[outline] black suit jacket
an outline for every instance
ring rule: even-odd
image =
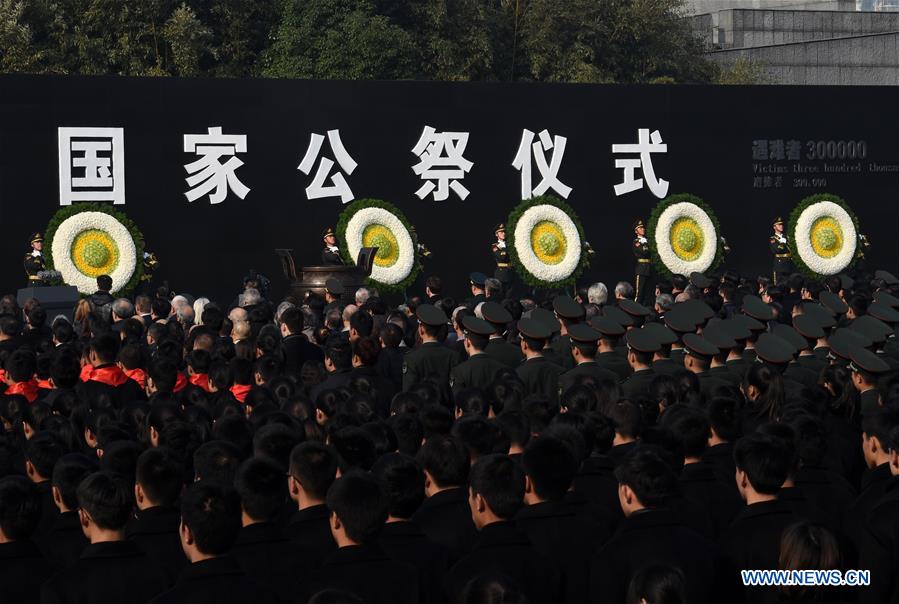
[[[472,520],[468,499],[467,489],[459,488],[451,488],[435,494],[425,500],[412,518],[431,541],[447,548],[450,554],[450,563],[454,562],[469,552],[477,534]]]
[[[860,493],[851,506],[846,510],[845,525],[846,535],[859,547],[863,532],[864,524],[874,506],[883,497],[891,483],[892,476],[887,462],[873,469],[866,470],[862,477],[861,489]]]
[[[298,576],[303,576],[312,570],[315,554],[288,540],[275,523],[262,522],[243,527],[230,553],[244,573],[253,581],[270,589],[284,602],[292,599],[291,589]]]
[[[312,554],[310,564],[313,568],[320,566],[323,560],[337,549],[336,544],[331,533],[329,521],[330,512],[325,505],[321,504],[297,511],[293,516],[284,531],[285,536],[292,542]]]
[[[41,553],[39,549],[31,541],[19,541],[0,544],[0,600],[5,604],[31,604],[39,600],[39,587],[42,582],[47,579],[52,571],[50,563]]]
[[[449,553],[448,549],[429,540],[417,524],[411,521],[399,521],[385,524],[379,538],[379,545],[388,556],[396,561],[408,564],[417,568],[421,582],[423,598],[422,602],[428,604],[440,604],[446,602],[442,581],[449,564]]]
[[[71,567],[58,573],[41,586],[41,604],[105,604],[123,602],[138,604],[148,602],[170,586],[163,569],[142,552],[135,543],[127,541],[91,544],[87,546],[78,561]]]
[[[132,519],[126,527],[126,539],[138,545],[140,549],[165,571],[169,584],[174,584],[181,572],[188,563],[182,549],[179,532],[180,518],[180,512],[177,508],[154,507],[137,512],[136,517]]]
[[[733,479],[730,485],[723,484],[717,480],[713,467],[706,462],[701,462],[685,465],[681,473],[679,482],[684,498],[706,508],[711,517],[712,538],[718,539],[724,534],[743,504],[740,498]]]
[[[485,526],[481,529],[471,552],[456,563],[446,575],[445,582],[450,603],[459,602],[466,585],[473,579],[482,575],[501,575],[513,580],[530,602],[548,603],[559,602],[562,594],[560,572],[555,561],[548,559],[537,551],[524,533],[515,527],[514,522],[502,521]]]
[[[89,542],[83,533],[77,511],[70,511],[57,515],[46,533],[34,539],[52,566],[58,569],[67,568],[76,562]]]
[[[883,496],[872,509],[866,520],[860,537],[859,558],[858,568],[871,570],[871,586],[859,590],[859,604],[876,604],[882,602],[899,602],[899,582],[896,578],[897,561],[899,561],[899,479],[894,477],[889,482],[888,487]]]
[[[615,462],[612,457],[605,455],[595,455],[584,460],[578,473],[573,480],[574,492],[584,496],[601,509],[606,517],[615,525],[623,518],[618,496],[618,481],[614,474]]]
[[[152,604],[180,604],[184,603],[197,604],[276,604],[280,600],[264,585],[258,584],[250,580],[235,560],[228,556],[222,556],[190,564],[181,574],[176,585],[152,600]]]
[[[324,354],[321,348],[311,343],[303,333],[296,335],[290,335],[283,339],[281,345],[284,358],[284,373],[291,376],[299,380],[301,368],[306,361],[315,361],[324,362]]]

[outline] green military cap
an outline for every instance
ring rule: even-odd
[[[568,332],[570,338],[573,342],[596,343],[601,336],[601,333],[587,325],[583,324],[577,324],[569,327]]]
[[[471,284],[475,285],[479,287],[484,287],[487,278],[486,275],[480,272],[471,272],[469,277]]]
[[[325,228],[322,232],[322,238],[335,235],[333,228],[329,226]]]
[[[722,351],[734,348],[737,344],[736,339],[728,332],[724,321],[720,321],[713,325],[710,325],[703,329],[703,337],[716,347]]]
[[[553,308],[556,314],[561,318],[573,320],[580,320],[585,316],[585,312],[584,308],[568,295],[560,295],[553,298]]]
[[[633,229],[636,230],[636,229],[641,227],[645,227],[644,221],[641,219],[637,219],[633,224]]]
[[[487,301],[480,306],[483,319],[495,325],[501,325],[505,326],[513,320],[511,313],[498,303],[491,301]]]
[[[743,297],[742,310],[743,313],[762,322],[771,321],[774,317],[774,312],[772,308],[758,297],[753,295],[748,295]]]
[[[465,331],[478,335],[489,336],[495,332],[494,327],[486,321],[470,315],[465,317],[464,317],[462,322]]]
[[[43,237],[41,233],[40,232],[36,232],[31,235],[30,243],[41,242],[43,241]]]
[[[899,323],[899,312],[887,304],[879,301],[875,301],[870,304],[867,311],[869,315],[885,323],[892,324]]]
[[[873,342],[870,338],[858,331],[845,328],[841,328],[835,331],[835,335],[846,338],[851,345],[860,346],[866,348],[870,347],[873,343]]]
[[[683,341],[685,348],[685,353],[695,356],[702,357],[710,357],[719,353],[720,349],[705,338],[705,337],[692,333],[688,333],[683,336]]]
[[[326,280],[325,287],[326,291],[332,295],[337,296],[341,296],[344,292],[344,287],[341,281],[335,278],[331,278]]]
[[[711,318],[715,317],[716,313],[708,304],[701,300],[697,299],[690,299],[682,303],[682,306],[689,309],[696,320],[697,324],[703,323]]]
[[[881,279],[888,285],[894,285],[899,284],[899,278],[896,277],[891,273],[885,270],[877,270],[874,275],[875,279]]]
[[[762,332],[766,330],[766,326],[758,320],[750,316],[741,314],[738,314],[733,316],[730,320],[742,328],[748,329],[752,332]]]
[[[819,302],[836,315],[840,315],[845,314],[848,310],[848,305],[835,293],[828,291],[822,291],[819,297]]]
[[[531,311],[530,318],[537,321],[546,326],[550,333],[550,334],[555,333],[560,331],[560,326],[558,318],[556,317],[554,313],[542,308],[537,308]]]
[[[751,337],[752,331],[749,327],[746,322],[737,320],[737,316],[733,317],[735,318],[725,320],[721,322],[720,327],[721,330],[736,341],[741,340],[746,340]],[[751,321],[758,322],[744,315],[738,315],[740,317],[744,317]]]
[[[503,232],[505,231],[505,227],[504,223],[500,223],[496,225],[495,229],[495,233],[501,232],[502,230]]]
[[[884,290],[879,290],[874,293],[874,300],[877,302],[882,303],[893,308],[899,308],[899,299],[888,292]]]
[[[712,285],[713,281],[706,276],[700,272],[693,272],[689,274],[689,279],[692,284],[701,289],[709,288]]]
[[[625,328],[608,317],[600,316],[595,316],[590,319],[589,324],[603,336],[612,337],[619,337],[625,333]]]
[[[435,306],[428,304],[422,304],[417,307],[416,314],[417,317],[421,323],[432,326],[438,326],[447,324],[448,320],[445,313],[440,309]]]
[[[773,327],[772,333],[783,340],[790,345],[793,350],[794,354],[808,347],[808,342],[796,329],[791,326],[779,323]]]
[[[778,224],[783,224],[784,222],[781,216],[776,216],[778,217],[775,217],[772,223],[772,226],[776,226]]]
[[[857,345],[851,337],[846,335],[846,330],[839,330],[840,331],[828,338],[828,344],[830,351],[827,356],[830,360],[837,360],[846,363],[850,360],[850,352],[853,347]]]
[[[889,365],[874,353],[859,346],[852,346],[849,350],[850,363],[848,368],[855,373],[860,371],[871,374],[879,374],[884,373],[890,370]]]
[[[518,331],[525,337],[537,340],[547,340],[552,334],[550,328],[543,322],[538,319],[532,317],[519,320],[517,325],[518,327]]]
[[[824,337],[825,335],[823,327],[812,317],[803,313],[802,315],[798,315],[793,318],[793,326],[798,333],[803,337],[809,339],[819,339]]]
[[[838,276],[840,280],[840,285],[841,289],[848,291],[852,289],[854,285],[854,280],[849,276],[844,273],[840,273]]]
[[[621,310],[630,315],[636,317],[647,317],[651,311],[644,306],[633,300],[629,299],[623,299],[618,301],[618,306]]]
[[[861,334],[869,339],[876,344],[880,344],[886,341],[889,335],[895,333],[888,325],[872,316],[868,315],[863,315],[853,320],[848,329]]]
[[[625,328],[634,325],[634,321],[633,317],[617,307],[613,306],[604,306],[602,310],[603,316],[608,318],[625,327]]]
[[[626,334],[626,339],[628,347],[639,352],[650,353],[654,353],[661,350],[661,344],[652,333],[641,328],[631,330]]]
[[[675,332],[680,333],[687,333],[694,332],[700,321],[697,321],[697,316],[691,311],[689,307],[681,304],[676,304],[672,309],[665,313],[664,319],[666,326]]]
[[[664,346],[673,344],[678,340],[677,336],[671,329],[659,323],[651,322],[644,325],[643,329],[648,331],[653,334],[660,344]]]
[[[760,335],[755,345],[755,351],[759,360],[772,364],[788,364],[792,359],[794,354],[794,350],[792,346],[781,338],[769,333],[765,333]]]

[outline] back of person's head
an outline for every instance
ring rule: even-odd
[[[64,444],[56,434],[51,432],[39,432],[26,442],[25,449],[25,458],[33,467],[35,472],[45,479],[50,479],[56,463],[66,452]]]
[[[236,540],[241,527],[241,514],[240,501],[233,489],[204,481],[191,484],[185,491],[181,504],[181,515],[183,525],[190,530],[195,547],[203,554],[214,556],[222,555],[229,551]]]
[[[349,344],[341,340],[336,340],[329,343],[325,350],[325,358],[329,360],[336,370],[350,369],[352,362],[352,352]]]
[[[493,573],[487,574],[483,573],[475,576],[465,585],[461,598],[461,604],[528,604],[529,600],[522,592],[520,586],[511,578],[506,575]]]
[[[685,457],[700,458],[707,447],[710,432],[710,425],[705,413],[691,407],[680,406],[666,412],[662,417],[662,424],[671,433],[681,446]]]
[[[437,435],[428,438],[418,453],[417,459],[422,468],[438,488],[461,487],[468,481],[470,465],[469,452],[465,445],[458,440],[449,436]]]
[[[76,492],[79,507],[83,513],[87,514],[96,526],[102,529],[116,531],[123,530],[131,515],[132,505],[132,495],[121,478],[108,472],[96,472],[86,477],[79,485]]]
[[[174,455],[166,447],[157,447],[146,450],[138,456],[135,477],[137,483],[150,503],[157,506],[173,507],[177,501],[183,486],[184,469]]]
[[[235,478],[235,488],[240,498],[244,512],[254,521],[272,521],[278,515],[287,499],[287,488],[284,476],[284,469],[272,460],[264,458],[252,458],[245,461],[240,467]]]
[[[234,477],[243,457],[238,447],[230,442],[219,440],[214,440],[203,444],[194,452],[193,457],[195,476],[199,480],[231,487]]]
[[[671,498],[678,494],[678,485],[677,478],[669,464],[665,462],[657,451],[649,447],[640,446],[626,456],[622,462],[615,468],[615,475],[620,485],[628,486],[636,497],[640,504],[647,508],[654,508],[664,505]]]
[[[424,499],[424,491],[425,477],[420,467],[413,458],[401,453],[389,453],[379,459],[373,467],[372,472],[379,481],[382,491],[387,499],[389,515],[396,518],[406,519],[411,518]]]
[[[505,436],[497,424],[481,415],[468,415],[460,418],[453,426],[452,435],[464,444],[468,448],[470,459],[474,460],[483,455],[496,452],[508,452],[508,442],[504,448],[499,446],[500,439]]]
[[[323,500],[335,480],[338,463],[337,455],[333,447],[312,440],[298,445],[292,450],[290,457],[290,473],[302,486],[304,491],[317,500]]]
[[[10,541],[24,541],[30,538],[37,528],[41,513],[41,498],[36,486],[26,478],[21,476],[8,476],[0,480],[0,530],[5,538]]]
[[[350,592],[337,589],[328,588],[320,591],[315,594],[308,600],[308,604],[366,604],[361,598]]]
[[[453,424],[453,417],[450,411],[441,405],[433,404],[426,404],[419,412],[419,419],[422,421],[423,433],[425,439],[440,435],[449,435]]]
[[[894,427],[899,426],[899,408],[887,407],[878,407],[863,416],[862,423],[862,432],[869,438],[876,438],[881,444],[881,448],[885,450],[889,449],[889,434]]]
[[[78,506],[77,489],[82,480],[97,469],[97,464],[96,460],[79,453],[70,453],[60,457],[53,470],[51,484],[58,490],[60,499],[65,507],[69,510],[75,510]]]
[[[414,413],[399,413],[388,418],[387,422],[390,428],[396,436],[397,444],[397,451],[414,457],[418,452],[421,446],[422,440],[424,435],[422,423]]]
[[[639,436],[642,425],[642,413],[638,405],[629,401],[622,401],[610,407],[608,415],[612,422],[616,433],[628,438],[635,438]]]
[[[494,420],[509,440],[512,446],[524,447],[529,443],[531,434],[528,418],[522,411],[507,411],[498,415]]]
[[[792,456],[787,444],[783,439],[773,436],[756,432],[745,436],[739,439],[734,448],[734,457],[737,470],[744,472],[749,483],[757,493],[773,495],[778,492],[792,469]]]
[[[98,289],[107,292],[111,291],[113,282],[112,278],[108,275],[100,275],[96,277],[96,281]]]
[[[168,300],[156,296],[151,303],[151,314],[157,318],[167,318],[171,313],[172,306]]]
[[[338,463],[342,474],[354,469],[369,471],[377,457],[374,440],[368,432],[357,426],[346,426],[332,433],[329,440],[338,455]]]
[[[686,578],[682,570],[676,567],[667,565],[648,565],[637,571],[631,578],[626,603],[631,604],[687,604]]]
[[[455,405],[457,412],[462,415],[480,415],[486,417],[489,411],[489,405],[484,392],[478,388],[468,388],[462,390],[455,395]]]
[[[471,468],[470,477],[470,488],[472,496],[479,496],[497,517],[504,520],[511,519],[518,511],[522,507],[525,489],[525,480],[524,473],[518,463],[508,456],[499,454],[491,454],[479,458]]]
[[[740,435],[740,427],[739,416],[737,412],[737,403],[733,399],[727,398],[714,398],[708,404],[707,413],[711,429],[723,440],[727,442],[735,441]]]
[[[528,481],[528,486],[541,500],[556,501],[562,500],[570,487],[577,471],[578,465],[573,453],[563,442],[554,438],[544,436],[529,443],[522,455],[521,464]]]
[[[803,520],[786,527],[781,536],[778,569],[789,571],[801,571],[808,570],[815,571],[838,570],[842,568],[842,557],[837,537],[823,525]],[[785,596],[787,601],[821,601],[821,588],[802,586],[784,586],[778,589]]]
[[[29,350],[25,349],[18,349],[8,356],[4,364],[4,368],[10,379],[15,382],[26,382],[32,379],[37,369],[37,362],[35,354]]]
[[[282,475],[287,472],[291,452],[295,446],[301,442],[304,434],[291,427],[276,423],[260,427],[254,436],[253,442],[254,456],[267,458],[282,468]]]
[[[368,543],[377,538],[388,516],[388,503],[375,477],[369,474],[358,472],[350,472],[334,482],[327,494],[326,503],[329,510],[336,516],[349,539],[358,544]]]

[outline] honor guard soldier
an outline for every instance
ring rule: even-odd
[[[337,240],[333,228],[329,227],[324,230],[322,235],[324,244],[324,248],[322,252],[322,263],[326,266],[340,266],[346,264],[340,254],[340,251],[337,245]]]
[[[506,243],[505,225],[501,223],[496,226],[495,231],[496,240],[491,247],[493,256],[496,263],[496,268],[494,276],[502,282],[505,287],[508,287],[512,280],[512,267]]]
[[[857,233],[857,243],[855,269],[856,272],[861,273],[867,272],[866,252],[867,252],[871,245],[867,236],[861,233]]]
[[[641,302],[643,298],[651,272],[651,265],[650,250],[647,238],[645,236],[645,223],[641,220],[637,220],[634,224],[634,232],[635,236],[633,241],[632,250],[636,260],[635,273],[635,301]]]
[[[421,345],[406,355],[403,367],[403,390],[407,391],[414,385],[426,380],[430,380],[439,387],[447,402],[449,401],[447,388],[452,368],[459,362],[456,352],[440,343],[446,336],[448,320],[444,312],[433,305],[424,304],[417,307],[416,314],[419,324],[418,329]]]
[[[526,359],[516,370],[518,376],[525,385],[525,396],[536,394],[546,397],[553,404],[558,404],[559,382],[559,376],[562,372],[561,368],[547,360],[543,355],[543,350],[552,333],[550,328],[544,323],[534,318],[526,318],[518,321],[518,328],[521,338],[521,347]]]
[[[24,268],[28,276],[30,282],[39,281],[38,273],[45,270],[45,263],[42,251],[43,238],[41,232],[35,232],[31,238],[31,251],[25,255],[24,262]]]
[[[591,377],[597,385],[605,379],[617,384],[619,378],[614,372],[600,366],[595,359],[598,349],[598,340],[603,336],[600,332],[587,325],[581,324],[575,324],[568,327],[568,337],[570,350],[569,354],[574,359],[576,366],[562,374],[559,380],[561,394],[574,385],[581,376]]]
[[[463,329],[466,337],[464,341],[465,349],[469,358],[452,369],[450,376],[450,385],[455,396],[466,388],[479,388],[485,390],[492,383],[499,372],[508,367],[484,352],[487,347],[491,337],[494,333],[494,327],[486,321],[473,316],[465,316],[463,320]]]
[[[784,233],[784,223],[782,218],[778,216],[774,220],[772,225],[774,230],[773,234],[769,237],[769,247],[773,256],[773,284],[777,284],[785,280],[788,276],[794,272],[794,267],[788,245],[788,241],[787,237]]]
[[[151,284],[159,263],[155,252],[145,250],[143,254],[142,261],[143,270],[139,282],[137,293],[148,295],[152,293],[152,286]]]

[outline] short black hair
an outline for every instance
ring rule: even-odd
[[[703,412],[684,405],[677,405],[662,416],[663,425],[679,443],[686,457],[700,457],[707,447],[710,434],[710,424],[708,418]]]
[[[240,467],[235,478],[235,488],[240,498],[243,509],[250,518],[256,521],[271,521],[278,515],[287,499],[287,485],[284,475],[284,469],[272,460],[264,458],[252,458],[245,461]]]
[[[367,337],[371,335],[374,325],[372,316],[367,312],[359,310],[351,315],[349,323],[350,328],[356,331],[360,337]]]
[[[189,486],[186,490],[181,503],[181,512],[182,522],[192,533],[197,549],[204,554],[216,556],[224,554],[230,550],[236,540],[241,527],[241,515],[240,500],[233,489],[203,481],[199,481]]]
[[[398,413],[388,418],[387,423],[389,427],[393,430],[397,440],[397,450],[401,453],[412,456],[416,455],[420,448],[424,433],[422,423],[415,414],[409,413]]]
[[[21,541],[30,538],[37,528],[41,513],[41,500],[36,485],[23,476],[8,476],[0,480],[0,529],[7,538],[12,541]]]
[[[425,496],[424,490],[425,482],[424,473],[413,457],[399,453],[390,453],[380,458],[372,469],[372,473],[376,476],[387,499],[389,514],[394,517],[404,519],[411,518],[423,501]]]
[[[455,405],[456,409],[461,411],[463,415],[478,415],[486,417],[490,409],[484,391],[479,388],[467,388],[462,390],[455,395]]]
[[[341,340],[337,340],[329,343],[325,350],[325,357],[330,360],[336,369],[346,369],[351,367],[352,361],[352,352],[348,342]]]
[[[142,489],[151,503],[161,506],[170,507],[174,506],[180,495],[183,485],[184,469],[176,457],[164,446],[149,449],[141,453],[137,460],[135,479]]]
[[[429,439],[435,436],[449,434],[454,420],[451,412],[443,406],[436,404],[425,405],[419,412],[418,416],[422,423],[424,438]]]
[[[195,373],[202,374],[208,373],[211,365],[212,359],[211,355],[208,351],[201,349],[195,349],[186,355],[186,361],[188,366],[192,368]]]
[[[470,459],[476,459],[484,455],[497,452],[507,452],[508,447],[503,448],[502,451],[496,450],[504,435],[497,424],[481,415],[468,415],[459,418],[453,426],[452,435],[464,444],[468,448]]]
[[[470,489],[473,494],[481,495],[494,514],[504,520],[512,518],[523,505],[525,486],[524,473],[519,465],[507,455],[497,454],[482,456],[472,467],[470,475]]]
[[[734,458],[737,469],[745,472],[748,480],[756,491],[763,494],[774,495],[778,492],[792,469],[792,455],[787,444],[782,438],[756,432],[747,435],[738,440],[734,448]]]
[[[452,437],[441,435],[437,435],[427,439],[418,454],[417,459],[423,470],[428,472],[438,487],[460,487],[465,484],[469,476],[470,462],[468,449],[462,442]]]
[[[254,456],[267,458],[277,464],[281,469],[282,476],[288,470],[290,455],[293,448],[303,440],[304,433],[283,424],[274,423],[259,428],[253,438]]]
[[[111,291],[113,283],[111,276],[107,275],[100,275],[96,277],[96,282],[99,290],[110,292]]]
[[[862,419],[862,431],[869,438],[873,437],[877,439],[885,450],[889,449],[890,443],[889,434],[894,427],[899,426],[899,408],[887,407],[877,407],[871,412],[864,415]]]
[[[544,436],[533,441],[526,447],[522,455],[521,461],[524,472],[530,480],[537,496],[544,500],[553,501],[559,501],[564,498],[573,481],[578,469],[578,464],[575,456],[567,445],[555,438]]]
[[[377,457],[373,437],[361,428],[356,426],[346,426],[336,431],[330,435],[330,443],[338,455],[340,469],[343,474],[352,469],[370,470]]]
[[[326,501],[328,509],[337,516],[344,528],[348,537],[355,543],[367,543],[376,539],[388,517],[388,502],[375,477],[369,474],[354,471],[342,476],[328,490]]]
[[[527,415],[520,411],[507,411],[498,415],[494,421],[509,439],[511,444],[523,447],[527,445],[530,439],[530,426]]]
[[[15,382],[26,382],[32,379],[37,369],[37,362],[35,354],[29,350],[23,349],[18,349],[8,356],[4,364],[4,368],[9,377]]]
[[[177,382],[177,377],[178,371],[177,367],[173,362],[166,358],[158,358],[149,364],[148,375],[152,380],[157,391],[164,393],[172,393]]]
[[[714,398],[708,403],[707,412],[710,426],[721,439],[728,442],[735,441],[740,435],[741,430],[736,401],[729,398]]]
[[[155,297],[151,304],[151,308],[152,314],[159,318],[166,318],[170,315],[172,307],[171,303],[169,301],[159,297]]]
[[[112,333],[105,333],[96,336],[90,340],[90,351],[95,353],[100,361],[105,364],[116,362],[118,355],[120,343],[119,337]]]
[[[292,335],[301,334],[305,326],[303,313],[299,308],[295,307],[289,307],[282,312],[280,316],[280,320],[282,324],[286,325],[288,330]]]
[[[201,480],[226,486],[231,486],[238,467],[242,458],[239,448],[233,443],[222,440],[214,440],[203,444],[194,452],[193,457],[195,475]]]
[[[89,475],[80,483],[76,491],[79,508],[89,514],[95,524],[102,529],[111,530],[123,530],[131,515],[132,507],[132,495],[122,478],[111,473],[101,471]]]
[[[25,447],[25,456],[26,460],[31,462],[38,474],[47,479],[51,478],[56,462],[67,452],[62,441],[55,433],[47,432],[39,432],[26,442]]]
[[[337,454],[332,447],[315,441],[309,441],[297,445],[290,454],[290,474],[302,485],[304,490],[317,499],[324,499],[329,489],[335,481],[338,462]]]
[[[640,407],[631,401],[623,400],[612,406],[609,410],[609,416],[616,432],[626,437],[635,438],[639,436],[642,425],[642,413]]]
[[[63,504],[70,510],[74,510],[78,507],[77,488],[84,478],[97,470],[97,464],[96,460],[79,453],[70,453],[61,457],[57,462],[53,470],[51,484],[58,489]]]
[[[130,370],[140,368],[143,363],[143,358],[139,344],[126,344],[119,349],[118,360],[126,370]]]
[[[619,484],[628,486],[635,494],[640,503],[647,508],[653,508],[663,505],[671,498],[678,495],[678,480],[671,467],[653,447],[641,445],[628,454],[615,469],[615,475]]]

